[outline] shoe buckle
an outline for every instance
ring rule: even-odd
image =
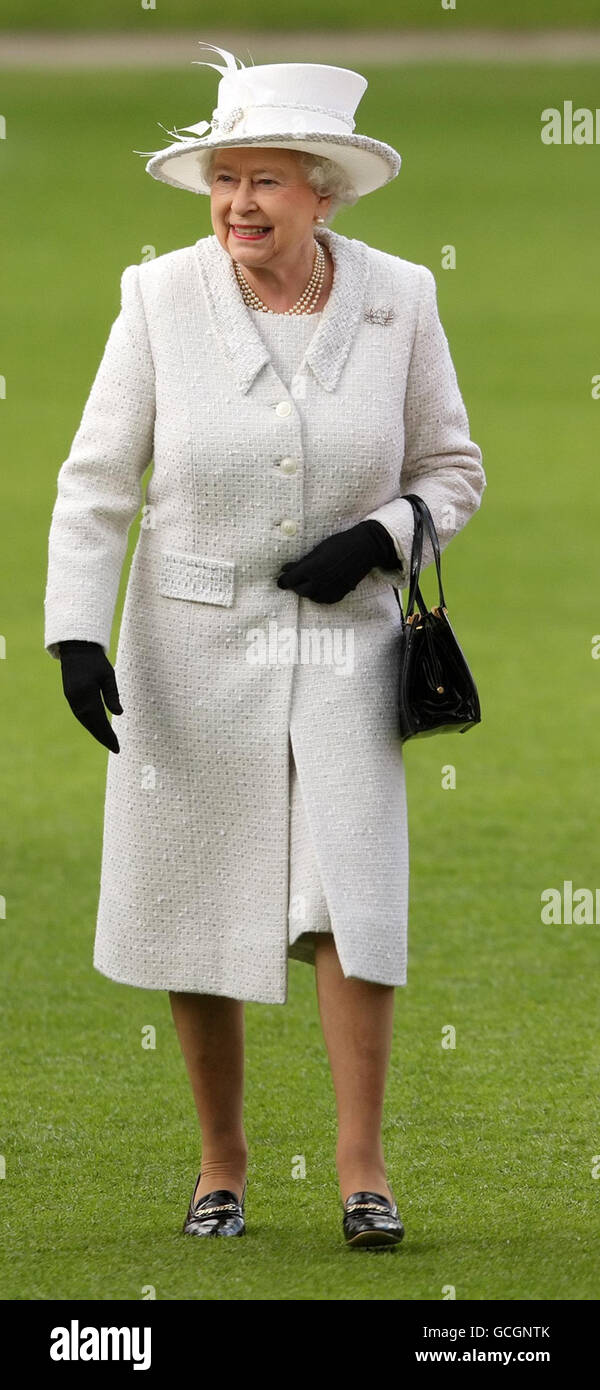
[[[198,1205],[192,1208],[195,1216],[200,1217],[217,1212],[226,1211],[238,1211],[238,1204],[236,1203],[227,1204],[214,1206],[198,1210]]]
[[[385,1206],[371,1202],[366,1203],[356,1203],[351,1206],[346,1208],[346,1212],[349,1213],[359,1209],[366,1209],[388,1213],[390,1209],[386,1206]]]

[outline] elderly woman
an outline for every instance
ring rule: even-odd
[[[196,1236],[243,1234],[248,1150],[243,1120],[244,1002],[286,1003],[288,957],[314,965],[319,1011],[335,1089],[338,1125],[336,1156],[345,1240],[356,1245],[397,1244],[404,1231],[383,1157],[381,1127],[396,987],[406,984],[408,841],[404,770],[397,720],[399,614],[394,590],[407,584],[414,514],[401,492],[418,491],[433,514],[442,547],[458,533],[479,506],[486,481],[436,307],[435,281],[429,269],[331,231],[334,212],[393,179],[401,158],[391,146],[354,132],[354,111],[368,83],[356,72],[324,65],[286,64],[239,69],[233,56],[218,49],[225,61],[211,127],[201,121],[148,161],[149,174],[171,185],[209,195],[213,235],[122,272],[121,303],[68,457],[60,469],[49,542],[45,647],[61,663],[64,692],[79,721],[116,756],[109,759],[94,966],[114,981],[168,992],[200,1122],[203,1158],[183,1229]],[[140,508],[142,476],[154,458],[128,581],[115,667],[107,659],[129,527]],[[119,740],[103,708],[119,717]]]

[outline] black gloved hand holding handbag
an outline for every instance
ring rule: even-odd
[[[334,603],[339,601],[359,583],[373,567],[398,568],[399,562],[391,536],[385,527],[375,519],[370,518],[347,529],[327,537],[299,560],[285,562],[277,581],[278,587],[285,589],[291,588],[300,595],[322,603]]]

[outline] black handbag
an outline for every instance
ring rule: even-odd
[[[415,494],[403,494],[404,498],[412,505],[415,523],[411,559],[409,596],[405,618],[399,593],[394,587],[401,613],[399,700],[399,727],[401,740],[456,730],[463,733],[481,721],[480,703],[475,682],[449,621],[442,585],[439,541],[431,513],[424,500]],[[428,611],[419,587],[424,527],[428,530],[434,553],[439,589],[439,605]],[[415,598],[418,602],[420,611],[415,611]]]

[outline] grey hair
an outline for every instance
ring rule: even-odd
[[[306,181],[313,191],[320,196],[332,195],[328,213],[324,216],[323,221],[326,225],[330,225],[341,206],[353,206],[358,200],[359,196],[342,168],[329,158],[301,150],[291,150],[296,156]],[[200,151],[197,156],[200,165],[202,176],[207,184],[211,182],[217,149]]]

